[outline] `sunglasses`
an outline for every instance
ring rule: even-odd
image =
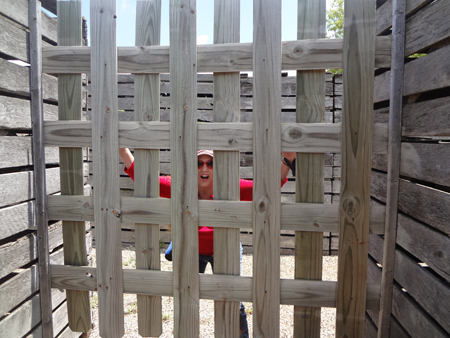
[[[206,163],[207,168],[212,169],[213,169],[213,160],[206,161],[206,162],[199,160],[198,161],[198,169],[204,168],[203,167]]]

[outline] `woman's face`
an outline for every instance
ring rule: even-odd
[[[202,155],[198,156],[199,165],[201,160],[202,163],[200,168],[198,168],[198,187],[199,189],[204,188],[212,188],[213,184],[213,168],[209,168],[207,164],[207,163],[211,164],[212,163],[208,161],[212,161],[214,159],[210,156],[206,155]]]

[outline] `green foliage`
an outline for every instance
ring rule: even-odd
[[[329,34],[332,33],[330,37],[339,38],[343,38],[344,32],[344,0],[334,0],[331,9],[327,11],[327,29]]]
[[[327,11],[327,26],[328,34],[327,32],[328,37],[333,38],[343,38],[344,32],[344,0],[333,0],[331,9]],[[328,69],[327,71],[332,73],[333,75],[338,74],[342,74],[342,69]]]

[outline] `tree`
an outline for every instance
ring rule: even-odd
[[[328,33],[332,35],[329,37],[339,38],[343,38],[344,32],[344,0],[333,0],[333,2],[330,10],[327,11],[327,27]]]
[[[333,2],[330,10],[327,11],[327,34],[329,38],[343,38],[344,32],[344,0],[333,0]],[[328,71],[334,74],[342,74],[342,69],[329,69]]]

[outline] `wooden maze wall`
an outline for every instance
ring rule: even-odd
[[[20,60],[29,64],[29,29],[28,19],[29,5],[28,0],[13,1],[0,1],[0,96],[0,279],[0,337],[20,337],[30,335],[37,337],[42,335],[38,265],[38,242],[34,209],[35,203],[31,116],[30,111],[30,68],[8,62],[8,60]],[[53,334],[62,337],[79,337],[68,328],[66,290],[52,289],[51,297],[53,316]],[[58,120],[58,82],[55,76],[44,75],[42,79],[45,120]],[[47,148],[45,153],[47,194],[56,194],[60,193],[60,160],[57,148]],[[61,221],[51,221],[48,226],[50,262],[56,264],[63,264],[63,241]],[[42,12],[42,46],[51,46],[57,44],[57,20]],[[83,174],[84,184],[88,178],[88,167],[85,165]],[[85,239],[89,251],[91,241],[89,233]],[[47,8],[55,7],[56,1]]]
[[[450,132],[450,26],[450,2],[445,0],[429,1],[420,1],[407,0],[406,8],[405,63],[404,67],[402,132],[397,231],[391,328],[391,337],[447,337],[450,333],[450,236],[450,146],[449,142]],[[375,79],[375,106],[374,117],[376,122],[387,123],[389,116],[389,81],[391,70],[380,69]],[[374,156],[373,161],[372,186],[373,204],[384,205],[387,187],[387,164],[385,156]],[[369,282],[381,281],[381,269],[378,265],[383,263],[383,236],[370,235]],[[382,35],[388,34],[392,19],[392,1],[386,1],[378,10],[377,34]],[[366,337],[375,337],[379,314],[374,311],[368,311],[366,326]],[[425,53],[418,59],[413,53]]]
[[[325,113],[324,118],[326,123],[340,123],[342,114],[342,74],[333,76],[329,72],[326,76],[325,89]],[[341,157],[340,153],[326,153],[324,159],[324,203],[329,204],[339,202],[340,184],[340,165]],[[135,88],[133,75],[118,74],[118,95],[119,121],[134,121]],[[213,122],[214,99],[213,94],[213,74],[199,74],[197,91],[198,95],[198,120],[205,122]],[[286,72],[281,79],[282,85],[282,110],[281,117],[282,123],[295,123],[295,118],[297,85],[295,76],[289,76]],[[241,73],[240,86],[240,122],[251,122],[253,113],[253,78]],[[160,74],[160,111],[161,121],[170,121],[170,94],[171,90],[169,74]],[[240,177],[244,179],[253,179],[253,159],[252,152],[240,153]],[[338,233],[324,232],[323,245],[323,255],[336,255],[338,248]],[[294,254],[295,242],[294,231],[285,230],[281,231],[281,254]],[[134,195],[134,182],[123,171],[125,165],[119,164],[121,195],[130,197]],[[295,202],[295,178],[290,171],[288,181],[281,191],[281,202]],[[134,246],[136,236],[134,223],[123,222],[122,227],[122,242],[124,246]],[[165,175],[171,175],[170,150],[161,150],[160,155],[160,174]],[[242,229],[241,240],[245,253],[252,253],[252,236],[251,229]],[[166,249],[171,239],[171,234],[166,226],[162,225],[160,235]],[[89,91],[88,100],[88,119],[92,119],[90,84],[85,88]],[[92,184],[92,178],[93,166],[90,162],[90,184]],[[95,243],[95,226],[91,229]],[[92,159],[92,153],[90,148],[90,159]]]

